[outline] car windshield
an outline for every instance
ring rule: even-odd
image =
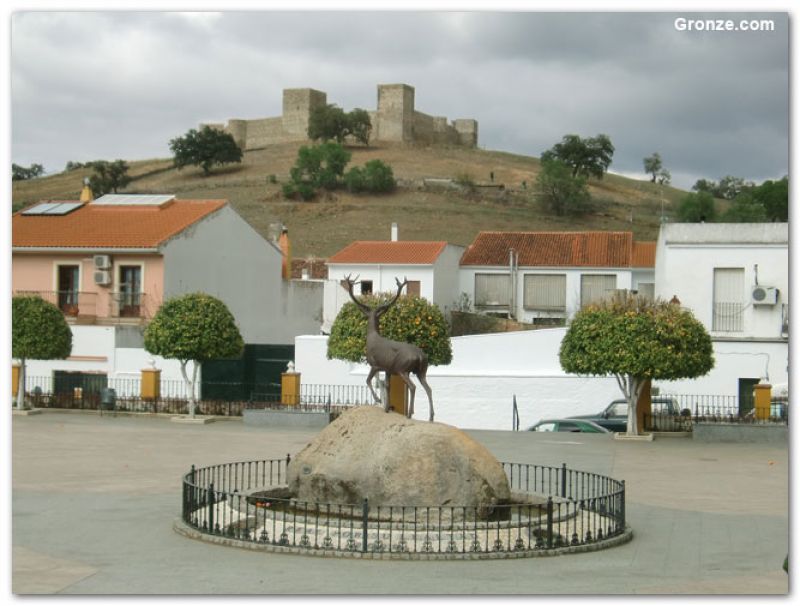
[[[627,416],[628,412],[628,404],[625,402],[614,403],[610,408],[609,413],[612,416]]]

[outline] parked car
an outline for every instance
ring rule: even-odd
[[[604,410],[599,413],[590,415],[576,415],[573,419],[578,419],[589,420],[613,432],[627,432],[628,402],[624,399],[618,399],[611,402]],[[668,417],[680,415],[679,404],[675,398],[663,396],[656,396],[651,398],[651,409],[653,417]]]
[[[609,433],[609,430],[591,421],[582,419],[553,419],[551,420],[542,420],[528,429],[528,431],[547,432],[569,432],[592,433]]]

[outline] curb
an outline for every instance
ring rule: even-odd
[[[557,556],[598,551],[624,544],[631,541],[634,535],[630,526],[626,526],[625,532],[597,543],[551,549],[499,552],[455,553],[368,552],[333,550],[312,547],[285,546],[249,541],[218,535],[204,533],[188,525],[180,518],[176,518],[173,523],[173,530],[178,534],[187,538],[213,544],[262,552],[317,557],[399,561],[397,560],[419,561],[426,560],[477,561]]]

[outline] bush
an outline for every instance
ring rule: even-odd
[[[363,168],[354,167],[344,176],[345,184],[349,191],[354,192],[386,193],[394,190],[396,186],[396,182],[393,176],[392,168],[381,160],[371,160],[365,164]]]
[[[581,214],[589,211],[591,207],[591,199],[585,178],[580,176],[573,176],[569,166],[559,160],[546,160],[541,163],[542,168],[537,178],[536,185],[536,193],[541,204],[559,216]]]

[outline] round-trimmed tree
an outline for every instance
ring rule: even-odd
[[[244,343],[234,318],[224,303],[215,297],[202,293],[191,293],[168,300],[161,306],[153,319],[145,330],[144,339],[145,349],[150,353],[171,359],[176,359],[180,362],[182,375],[186,384],[190,400],[189,415],[195,417],[195,386],[200,363],[214,359],[238,356],[243,351]],[[187,372],[188,361],[194,362],[191,379]]]
[[[648,380],[672,380],[697,377],[707,374],[714,366],[712,341],[704,326],[690,312],[677,305],[628,293],[619,293],[608,300],[590,305],[576,313],[561,344],[559,355],[561,366],[566,372],[585,375],[614,375],[628,403],[628,434],[639,435],[636,407],[642,388]]]
[[[72,347],[72,333],[61,311],[58,307],[36,296],[13,296],[12,301],[12,356],[20,360],[19,383],[17,393],[17,408],[22,409],[24,405],[24,393],[26,359],[44,360],[63,359],[70,355]]]
[[[400,297],[397,301],[380,319],[379,330],[382,336],[390,339],[414,344],[425,352],[431,365],[448,365],[452,360],[452,351],[447,323],[441,311],[437,306],[418,296],[408,295]],[[337,359],[354,362],[365,362],[367,320],[353,302],[348,302],[342,308],[333,323],[327,349],[327,359]],[[393,295],[383,293],[378,295],[365,295],[358,299],[366,305],[374,307],[388,301]]]

